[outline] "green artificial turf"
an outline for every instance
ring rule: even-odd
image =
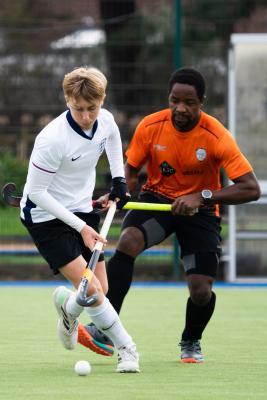
[[[26,229],[21,222],[20,217],[20,212],[19,208],[7,207],[4,208],[0,207],[0,236],[3,237],[12,235],[19,236],[28,236],[27,230]]]
[[[217,305],[215,313],[203,337],[202,346],[206,363],[197,365],[180,363],[177,345],[184,322],[184,312],[187,295],[187,288],[132,288],[123,306],[121,317],[137,344],[140,354],[141,374],[119,374],[115,373],[116,357],[104,357],[93,353],[79,345],[74,351],[67,351],[61,346],[56,333],[56,325],[57,317],[51,298],[54,287],[22,287],[10,286],[0,288],[1,319],[0,342],[1,355],[0,362],[0,400],[74,400],[78,399],[89,400],[194,400],[255,400],[267,398],[267,356],[266,335],[267,329],[266,306],[267,289],[231,288],[216,288],[217,298]],[[92,368],[91,374],[85,377],[78,377],[73,370],[75,362],[82,359],[90,361]],[[81,318],[83,322],[87,321],[85,313]]]

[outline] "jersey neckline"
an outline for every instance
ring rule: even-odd
[[[92,140],[96,131],[98,126],[98,122],[97,120],[94,122],[90,136],[86,135],[84,131],[81,128],[75,121],[72,116],[70,110],[68,110],[66,114],[66,117],[69,124],[73,130],[81,136],[86,139]]]
[[[170,125],[171,126],[174,133],[178,135],[182,138],[187,138],[190,136],[191,136],[197,132],[199,127],[200,126],[203,119],[203,115],[205,114],[201,109],[200,113],[200,117],[197,123],[191,130],[187,131],[181,131],[177,129],[176,128],[173,124],[171,114],[171,110],[169,110],[168,120]]]

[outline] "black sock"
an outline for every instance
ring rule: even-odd
[[[186,310],[186,322],[184,330],[182,334],[182,340],[198,340],[202,338],[202,334],[212,315],[214,311],[216,299],[216,295],[213,291],[210,301],[205,305],[201,307],[196,305],[192,302],[191,298],[188,298]]]
[[[108,263],[107,273],[109,288],[108,292],[106,296],[110,301],[117,313],[119,313],[124,299],[131,285],[133,275],[134,265],[134,258],[118,250],[117,249],[115,253]]]

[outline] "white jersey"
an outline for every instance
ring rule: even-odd
[[[90,137],[86,135],[72,117],[70,111],[66,111],[52,121],[37,135],[32,153],[30,158],[27,178],[21,202],[21,218],[30,223],[42,222],[58,218],[80,231],[85,223],[71,213],[78,212],[92,212],[92,196],[95,185],[96,171],[96,166],[101,154],[105,149],[108,158],[112,177],[124,177],[123,159],[121,141],[119,130],[111,113],[104,109],[100,109],[99,115],[93,126]]]

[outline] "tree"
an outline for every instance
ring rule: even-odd
[[[137,60],[141,50],[142,42],[140,36],[140,17],[136,12],[136,7],[135,0],[129,0],[125,1],[115,0],[111,1],[107,0],[100,0],[100,6],[101,16],[103,21],[103,25],[106,33],[106,54],[110,77],[110,82],[113,88],[113,99],[119,108],[124,108],[125,105],[135,104],[135,95],[134,86]]]
[[[182,12],[183,14],[183,47],[182,58],[185,64],[198,67],[203,72],[209,83],[208,88],[208,94],[207,111],[211,112],[211,108],[221,108],[223,104],[227,104],[227,61],[230,36],[235,30],[235,26],[240,19],[248,18],[254,10],[262,5],[266,7],[266,0],[230,0],[226,2],[223,0],[184,0]],[[222,119],[226,122],[225,114]],[[226,113],[224,108],[223,114]]]

